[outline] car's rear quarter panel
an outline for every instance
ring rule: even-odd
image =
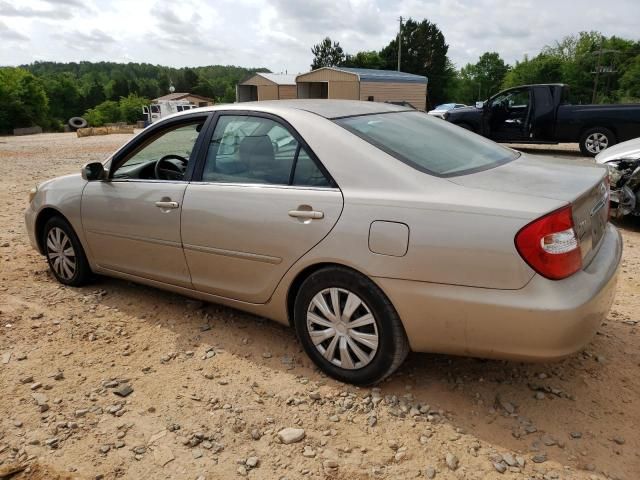
[[[344,196],[344,211],[330,235],[308,254],[324,261],[350,262],[352,266],[368,276],[406,279],[429,282],[504,289],[520,289],[533,277],[533,272],[519,256],[514,245],[514,237],[519,229],[541,213],[557,208],[564,203],[551,199],[537,199],[534,203],[529,196],[469,188],[423,173],[401,162],[328,120],[319,123],[316,116],[299,115],[291,120],[335,179]],[[408,251],[403,257],[375,254],[369,248],[369,232],[372,222],[380,220],[407,224],[410,230]]]

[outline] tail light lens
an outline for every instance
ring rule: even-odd
[[[543,216],[522,228],[515,237],[515,245],[522,258],[539,274],[550,279],[557,280],[565,278],[573,274],[582,268],[582,257],[576,233],[574,229],[571,206],[567,206]]]

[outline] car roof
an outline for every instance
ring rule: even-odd
[[[345,117],[381,113],[385,113],[407,111],[415,111],[414,109],[403,106],[386,103],[364,101],[346,100],[311,99],[297,99],[295,100],[282,100],[247,102],[222,105],[218,105],[211,107],[203,107],[195,110],[206,111],[231,110],[252,110],[277,114],[284,113],[285,111],[300,110],[313,113],[328,119],[333,119]]]

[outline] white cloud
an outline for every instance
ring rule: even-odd
[[[4,22],[0,21],[0,40],[7,42],[22,42],[30,40],[26,36],[8,27]]]
[[[229,64],[253,67],[265,66],[275,71],[299,72],[308,70],[311,59],[310,47],[327,35],[340,43],[347,52],[354,53],[360,50],[379,50],[396,36],[399,15],[420,20],[426,17],[442,30],[450,47],[449,55],[458,66],[477,59],[484,51],[497,51],[510,64],[526,55],[535,55],[545,45],[582,30],[599,30],[606,34],[636,39],[640,5],[637,0],[614,0],[604,3],[594,0],[571,1],[555,0],[384,0],[342,0],[338,2],[323,0],[176,0],[34,0],[0,0],[0,65],[13,65],[39,60],[75,61],[86,60],[136,61],[178,66],[216,64]]]

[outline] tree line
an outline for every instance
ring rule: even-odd
[[[28,65],[0,68],[0,133],[10,133],[14,128],[37,125],[52,131],[60,130],[71,116],[85,116],[92,125],[98,126],[105,123],[122,121],[133,122],[141,118],[141,107],[152,99],[169,93],[169,88],[172,84],[177,92],[189,92],[214,99],[218,103],[235,102],[235,85],[247,76],[258,71],[270,71],[263,68],[256,69],[218,65],[190,68],[175,68],[141,63],[89,62],[69,63],[47,62],[36,62]]]
[[[451,102],[471,104],[478,100],[484,100],[501,89],[523,84],[560,82],[570,84],[572,103],[603,103],[640,102],[640,42],[614,36],[606,37],[598,32],[583,32],[568,36],[544,48],[533,58],[526,57],[510,66],[495,52],[484,52],[475,63],[469,63],[457,69],[448,56],[449,46],[442,31],[427,19],[420,21],[408,19],[401,29],[401,71],[428,76],[428,105],[432,107],[440,103]],[[0,133],[7,133],[18,127],[37,125],[49,130],[60,130],[69,117],[83,115],[94,125],[120,121],[133,122],[141,117],[141,107],[154,98],[167,94],[172,84],[178,92],[189,92],[212,98],[218,103],[235,102],[235,84],[254,73],[270,71],[264,68],[247,68],[217,65],[192,68],[175,68],[142,63],[84,62],[74,63],[37,62],[20,67],[0,67]],[[312,69],[328,66],[341,66],[395,70],[398,62],[398,37],[379,50],[346,53],[340,45],[327,37],[311,49],[313,56]]]
[[[475,63],[469,63],[457,69],[448,56],[449,46],[442,31],[433,23],[426,19],[419,22],[409,18],[401,29],[401,71],[422,75],[428,77],[428,105],[432,108],[439,104],[449,102],[472,104],[486,99],[500,90],[518,85],[538,83],[565,83],[569,85],[572,103],[640,103],[640,42],[614,36],[606,37],[598,32],[583,32],[568,36],[542,49],[540,53],[532,58],[526,57],[512,65],[507,64],[497,52],[484,52]],[[361,51],[354,54],[346,53],[339,43],[327,37],[311,48],[313,59],[311,69],[329,66],[336,66],[396,70],[398,65],[398,41],[397,37],[379,51]]]

